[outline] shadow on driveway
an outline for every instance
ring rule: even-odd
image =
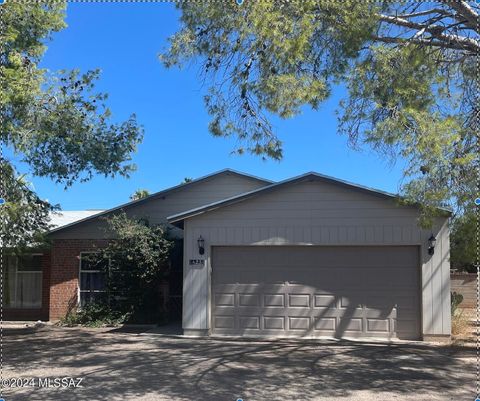
[[[393,344],[317,341],[251,341],[163,337],[117,332],[107,329],[49,328],[38,330],[4,330],[4,377],[84,377],[83,387],[74,389],[32,388],[4,389],[5,400],[114,400],[118,399],[190,401],[194,400],[227,401],[242,398],[246,401],[311,400],[453,400],[474,399],[475,350],[451,347],[439,347],[416,344]]]

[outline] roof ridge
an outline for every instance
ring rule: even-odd
[[[221,170],[202,176],[191,181],[179,184],[153,193],[143,198],[124,203],[112,208],[106,209],[97,213],[61,227],[50,230],[49,233],[54,233],[81,223],[91,220],[100,216],[106,215],[115,211],[138,204],[170,192],[189,186],[225,173],[233,173],[245,177],[258,180],[267,183],[273,183],[273,181],[255,176],[228,168],[226,168]]]
[[[194,216],[208,211],[235,203],[240,202],[249,198],[255,196],[259,193],[272,190],[287,184],[298,182],[308,177],[313,176],[330,183],[342,185],[351,188],[385,198],[392,199],[402,199],[400,195],[350,182],[313,171],[290,178],[241,194],[219,201],[208,204],[166,217],[169,223],[175,223]],[[439,207],[438,209],[446,212],[451,213],[450,209]]]

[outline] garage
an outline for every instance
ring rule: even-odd
[[[451,328],[450,283],[449,211],[439,208],[429,227],[419,225],[421,210],[418,205],[408,204],[396,195],[339,180],[316,173],[307,174],[269,185],[253,191],[171,216],[167,220],[184,231],[183,329],[185,335],[204,336],[331,338],[373,338],[387,341],[404,340],[449,341]]]
[[[284,246],[276,247],[215,247],[212,251],[212,334],[241,336],[250,335],[284,337],[374,337],[408,339],[419,339],[421,322],[420,305],[420,294],[419,249],[415,247],[294,247]]]

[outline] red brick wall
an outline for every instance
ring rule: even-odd
[[[43,254],[41,263],[42,267],[42,304],[41,308],[34,308],[30,309],[20,308],[9,308],[5,307],[3,313],[3,320],[10,320],[18,321],[23,320],[41,320],[45,321],[49,320],[50,283],[50,272],[51,256],[50,252],[44,252]]]
[[[77,306],[78,277],[79,273],[79,258],[80,252],[91,251],[106,245],[108,241],[102,240],[85,240],[57,239],[53,241],[51,253],[50,284],[49,311],[49,320],[54,321],[60,319]]]

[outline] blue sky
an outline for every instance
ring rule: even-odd
[[[54,35],[41,65],[52,70],[75,68],[83,70],[101,68],[102,76],[97,89],[110,93],[109,104],[115,120],[121,121],[134,112],[145,129],[145,138],[134,157],[138,170],[128,179],[123,178],[107,179],[99,176],[87,183],[78,183],[66,190],[46,179],[30,177],[37,192],[52,203],[59,203],[64,210],[99,209],[112,207],[128,200],[129,195],[141,187],[154,191],[178,184],[185,177],[196,178],[227,167],[275,180],[280,180],[309,171],[314,171],[391,192],[397,192],[401,177],[401,165],[392,166],[372,151],[365,149],[360,152],[348,149],[347,138],[337,134],[337,122],[334,112],[343,93],[342,88],[338,88],[330,99],[317,111],[306,110],[302,115],[293,119],[276,123],[276,131],[284,142],[284,159],[280,162],[262,160],[249,155],[239,156],[230,155],[234,142],[210,136],[207,128],[209,120],[202,101],[205,91],[198,78],[198,69],[195,65],[179,70],[166,70],[159,61],[157,56],[167,45],[167,38],[177,30],[179,13],[171,3],[146,4],[116,3],[69,4],[67,11],[68,28]]]

